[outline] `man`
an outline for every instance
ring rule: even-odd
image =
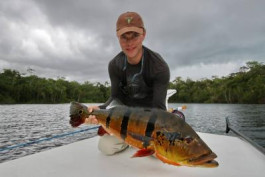
[[[166,100],[167,89],[169,82],[170,75],[168,66],[159,54],[154,52],[142,45],[146,35],[146,32],[143,21],[139,14],[132,12],[127,12],[120,15],[117,21],[116,28],[117,35],[122,51],[110,61],[108,69],[111,82],[111,96],[107,102],[100,106],[93,106],[88,108],[90,112],[94,109],[104,109],[110,104],[112,100],[116,99],[122,102],[124,105],[136,107],[146,107],[157,108],[166,110],[165,102]],[[107,135],[103,135],[100,139],[98,148],[106,155],[110,155],[123,150],[127,147],[127,144],[113,136]],[[97,120],[95,116],[90,116],[86,122],[89,123],[97,124]]]

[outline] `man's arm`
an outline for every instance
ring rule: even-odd
[[[170,74],[168,66],[164,71],[157,73],[156,78],[155,76],[153,91],[154,92],[153,99],[153,107],[154,107],[166,110],[166,104],[165,104],[167,92],[168,86],[169,84]]]
[[[115,67],[113,63],[111,62],[110,61],[108,68],[109,75],[111,83],[111,95],[109,99],[102,105],[99,106],[100,109],[105,109],[113,100],[113,99],[117,97],[119,89],[119,83],[120,83],[119,79],[117,75],[117,71],[115,71]]]

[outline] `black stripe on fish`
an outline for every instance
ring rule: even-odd
[[[113,114],[113,109],[108,110],[110,111],[108,117],[106,119],[106,128],[109,128],[110,123],[112,114]]]
[[[127,136],[127,129],[129,121],[129,119],[131,114],[131,110],[129,109],[128,108],[124,115],[122,120],[120,134],[122,139],[125,139]]]
[[[153,113],[150,118],[147,124],[147,126],[145,132],[145,136],[147,137],[151,137],[152,134],[155,128],[155,123],[157,119],[157,114]]]
[[[151,136],[155,128],[155,123],[157,119],[157,114],[153,113],[148,121],[145,132],[145,137],[149,137],[148,138],[144,138],[143,141],[143,146],[146,147],[150,145],[150,142]]]

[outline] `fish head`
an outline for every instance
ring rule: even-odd
[[[85,122],[85,119],[89,116],[88,109],[86,106],[80,103],[76,102],[71,102],[70,105],[70,119],[69,123],[70,123],[72,127],[77,127]]]
[[[173,165],[201,167],[217,167],[219,163],[214,160],[217,156],[216,154],[211,151],[211,150],[203,141],[197,134],[195,136],[187,135],[186,136],[180,133],[176,132],[156,132],[157,136],[155,144],[156,153],[159,155],[160,159],[166,163],[173,164]]]

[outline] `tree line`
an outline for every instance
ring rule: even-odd
[[[256,61],[248,61],[245,66],[240,67],[239,71],[235,73],[231,73],[229,76],[220,78],[212,75],[212,79],[203,79],[198,81],[194,81],[190,79],[188,79],[185,81],[180,78],[182,77],[177,77],[174,81],[170,83],[170,88],[178,89],[176,90],[179,92],[170,99],[171,102],[196,103],[224,103],[257,104],[265,104],[265,65]]]
[[[177,93],[170,98],[169,102],[196,103],[242,103],[265,104],[265,65],[256,61],[248,61],[245,66],[242,66],[238,72],[232,73],[228,76],[220,78],[212,75],[212,79],[203,79],[195,81],[191,79],[187,79],[185,80],[180,77],[178,77],[170,83],[169,88],[177,90]],[[110,95],[110,85],[107,81],[103,84],[98,82],[94,83],[87,81],[83,83],[79,83],[75,81],[68,81],[63,78],[53,79],[41,78],[35,75],[31,74],[27,76],[15,70],[5,69],[0,74],[0,104],[27,103],[67,103],[74,100],[76,101],[89,103],[101,103],[106,101]]]
[[[109,98],[110,92],[110,86],[106,81],[104,84],[100,83],[91,83],[87,81],[82,84],[75,81],[67,81],[63,78],[54,79],[40,78],[35,75],[25,76],[17,71],[16,70],[4,69],[0,76],[0,103],[4,104],[21,103],[66,103],[72,101],[100,103],[105,102]]]

